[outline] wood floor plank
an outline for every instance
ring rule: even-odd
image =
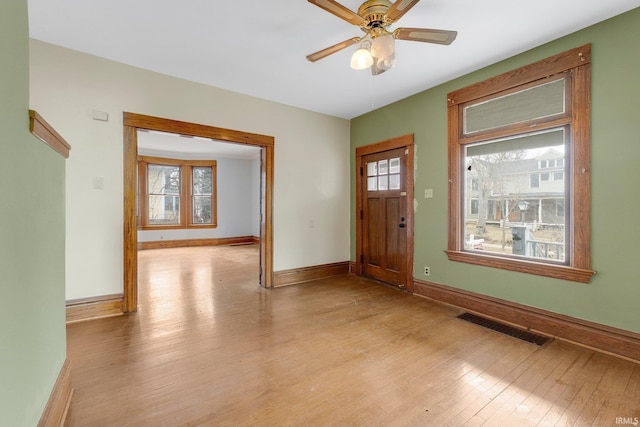
[[[499,418],[506,420],[518,420],[527,419],[531,425],[536,425],[541,417],[547,413],[552,406],[556,405],[556,401],[551,401],[546,398],[547,395],[556,383],[557,378],[561,377],[576,361],[579,355],[577,352],[557,350],[566,346],[559,346],[555,341],[548,345],[552,347],[539,352],[545,356],[542,360],[544,368],[540,369],[536,369],[534,375],[525,383],[521,382],[520,379],[516,382],[516,386],[522,387],[526,392],[521,400],[517,398],[512,400],[506,407],[501,408],[504,415]]]
[[[574,396],[566,407],[564,412],[556,423],[556,425],[590,425],[590,422],[583,420],[584,424],[580,424],[581,415],[585,410],[588,402],[592,394],[598,387],[603,375],[612,363],[615,364],[624,362],[621,360],[614,360],[610,357],[600,354],[594,354],[587,364],[586,363],[573,379],[570,379],[570,386],[576,390]]]
[[[487,420],[486,425],[491,426],[509,425],[514,418],[513,413],[535,388],[548,376],[550,371],[554,368],[555,363],[551,363],[543,352],[537,351],[524,361],[523,361],[521,373],[487,405],[479,412],[479,416]],[[520,419],[526,419],[526,416],[521,414]]]
[[[513,364],[527,357],[534,351],[533,346],[523,346],[521,342],[512,338],[501,335],[474,325],[462,326],[457,323],[457,327],[476,329],[475,333],[481,336],[483,343],[487,339],[497,340],[493,343],[500,347],[500,352],[496,352],[496,347],[486,346],[476,346],[481,351],[471,352],[463,355],[457,362],[457,366],[452,366],[442,371],[442,375],[437,381],[440,388],[435,390],[426,407],[429,413],[428,421],[434,425],[464,425],[465,409],[477,413],[477,409],[468,409],[475,404],[483,406],[492,400],[496,386],[499,382],[502,374],[513,368]],[[456,371],[464,374],[454,378]]]
[[[590,422],[594,425],[600,425],[615,424],[616,417],[623,416],[617,413],[619,404],[628,385],[631,376],[635,367],[633,362],[612,364],[604,374],[601,381],[596,389],[587,403],[585,410],[581,415],[579,422],[585,421]]]
[[[631,375],[630,374],[626,389],[622,393],[620,400],[616,408],[609,411],[607,417],[603,414],[602,418],[606,420],[610,420],[612,415],[616,419],[619,417],[629,420],[633,423],[640,420],[640,401],[638,397],[640,394],[640,365],[636,364]]]
[[[579,391],[582,384],[582,380],[581,376],[590,364],[596,353],[577,348],[567,343],[557,342],[555,344],[559,347],[560,351],[570,351],[578,353],[578,358],[573,362],[571,366],[561,377],[554,380],[554,385],[544,397],[554,404],[540,417],[537,426],[555,426],[561,419],[567,410],[568,407]]]
[[[568,386],[574,379],[574,375],[586,364],[594,354],[566,343],[555,341],[553,344],[553,350],[563,353],[567,353],[567,360],[571,363],[559,365],[548,379],[536,393],[536,398],[528,400],[525,404],[529,411],[529,417],[533,420],[537,420],[536,425],[555,425],[565,411],[568,404],[575,395],[575,388]],[[554,357],[552,353],[549,357]]]
[[[512,381],[509,377],[509,374],[513,375],[522,360],[526,360],[534,352],[539,350],[533,343],[525,347],[516,338],[504,337],[506,343],[501,346],[503,350],[496,360],[492,360],[490,364],[473,380],[471,393],[463,399],[459,399],[449,406],[449,411],[453,416],[446,424],[451,425],[462,425],[473,424],[472,420],[486,422],[484,416],[479,414],[483,408],[490,404],[494,399],[510,385]]]
[[[75,391],[65,426],[327,426],[369,426],[612,425],[616,416],[631,417],[639,415],[640,365],[553,340],[542,348],[457,319],[461,311],[358,276],[344,275],[271,290],[258,287],[259,253],[256,245],[145,250],[139,253],[139,311],[134,314],[67,325],[68,355],[73,364],[72,380]]]

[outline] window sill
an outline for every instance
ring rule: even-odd
[[[526,260],[519,260],[475,253],[447,250],[446,252],[450,261],[462,262],[489,267],[555,278],[565,280],[583,283],[589,283],[595,271],[568,266],[534,262]]]
[[[146,226],[138,226],[138,230],[177,230],[194,229],[198,229],[217,228],[217,224],[212,225],[190,225],[186,226],[182,225],[168,225]]]

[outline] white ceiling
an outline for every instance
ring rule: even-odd
[[[143,155],[187,159],[209,159],[213,157],[220,157],[246,159],[250,159],[257,158],[260,153],[260,147],[242,144],[229,143],[205,138],[178,135],[174,134],[155,131],[138,131],[137,137],[138,149],[138,154]]]
[[[534,2],[507,0],[422,0],[393,26],[434,28],[459,31],[457,39],[449,46],[403,41],[396,41],[396,65],[392,70],[375,77],[367,71],[354,71],[348,65],[354,46],[314,63],[307,62],[306,55],[352,37],[362,35],[361,30],[304,0],[256,0],[250,1],[180,0],[28,0],[31,37],[50,43],[162,73],[301,108],[349,119],[375,109],[639,6],[640,0],[538,0]],[[355,11],[362,0],[343,0],[342,4]]]

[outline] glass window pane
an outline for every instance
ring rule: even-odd
[[[396,173],[400,173],[400,158],[393,158],[389,160],[389,173],[392,174]]]
[[[212,167],[192,167],[192,177],[193,193],[191,194],[198,195],[212,195]]]
[[[181,183],[180,166],[168,165],[156,165],[150,164],[147,170],[148,208],[147,213],[150,225],[172,225],[179,224],[180,220],[180,191]]]
[[[377,189],[377,177],[370,177],[368,178],[367,179],[367,190],[370,191],[376,191]]]
[[[467,134],[497,128],[508,125],[565,113],[565,79],[560,79],[555,81],[507,95],[464,107],[463,117],[464,133]]]
[[[538,174],[532,174],[530,177],[530,187],[534,188],[538,188],[540,185],[540,175]]]
[[[471,199],[470,212],[471,215],[477,215],[478,213],[478,199]]]
[[[388,189],[388,175],[378,176],[378,186],[379,190],[383,191]]]
[[[386,160],[380,160],[378,163],[378,174],[381,175],[385,175],[389,173],[388,170],[388,160],[384,159]]]
[[[389,189],[392,190],[399,190],[400,188],[400,174],[391,174],[393,175],[389,175]]]
[[[548,172],[541,173],[539,168],[542,163],[547,164],[562,165],[565,151],[565,136],[564,127],[550,131],[500,139],[479,144],[471,144],[466,147],[464,175],[465,183],[465,206],[469,207],[465,214],[464,248],[468,250],[480,250],[500,254],[565,262],[566,222],[564,211],[566,186],[562,180],[555,180],[556,174],[564,174],[560,171],[553,173],[553,180]],[[471,185],[475,181],[479,182],[477,186]]]
[[[377,176],[377,162],[370,162],[372,163],[367,163],[367,176]]]
[[[154,165],[149,165],[147,173],[148,194],[180,194],[180,166]]]
[[[148,202],[148,212],[149,224],[154,225],[170,225],[179,224],[180,216],[180,196],[149,195]]]
[[[211,196],[193,196],[193,213],[192,224],[212,224],[212,200]]]

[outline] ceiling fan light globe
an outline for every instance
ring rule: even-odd
[[[378,67],[384,70],[390,70],[393,66],[395,62],[395,55],[391,55],[391,56],[384,59],[380,61],[378,61]]]
[[[371,49],[371,55],[376,58],[383,60],[389,58],[393,58],[395,51],[395,41],[392,35],[382,35],[373,39]]]
[[[373,63],[373,58],[369,50],[364,48],[359,48],[361,49],[356,50],[352,56],[350,64],[352,69],[359,70],[363,70],[369,68]]]

